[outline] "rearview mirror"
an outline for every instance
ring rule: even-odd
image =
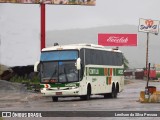
[[[40,63],[41,62],[37,61],[34,66],[34,72],[39,72],[40,68],[39,69],[40,65]]]
[[[79,70],[81,69],[81,59],[79,57],[76,62],[76,65],[75,65],[78,71]]]

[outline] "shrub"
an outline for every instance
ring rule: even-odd
[[[160,78],[160,73],[157,73],[156,76],[158,78]]]

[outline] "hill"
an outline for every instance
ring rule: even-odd
[[[83,43],[88,43],[97,44],[98,40],[98,33],[129,33],[138,34],[138,46],[136,47],[119,47],[119,48],[124,54],[129,61],[130,64],[128,65],[132,68],[141,68],[145,67],[146,61],[146,47],[147,35],[146,33],[138,32],[138,26],[132,25],[120,25],[118,26],[106,26],[90,28],[83,29],[79,29],[61,30],[47,31],[47,35],[46,37],[47,41],[46,45],[49,46],[51,46],[56,42],[60,44],[64,44]],[[160,47],[160,40],[160,36],[158,35],[150,34],[149,37],[149,61],[151,64],[151,65],[160,63],[160,53],[159,55],[158,50]],[[108,47],[106,48],[110,48],[112,47]]]

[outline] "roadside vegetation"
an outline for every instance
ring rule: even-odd
[[[30,78],[26,75],[23,77],[15,75],[15,76],[11,78],[10,82],[13,82],[25,84],[25,85],[29,91],[30,90],[39,91],[40,87],[40,81],[38,75],[34,75],[34,76]]]
[[[16,76],[12,77],[10,81],[12,82],[25,83],[35,84],[39,84],[39,79],[38,75],[31,77],[33,78],[28,78],[28,76],[26,75],[23,77],[22,77],[15,75]]]
[[[156,78],[160,78],[160,73],[157,73],[156,76]]]
[[[0,64],[0,78],[1,80],[5,80],[10,82],[14,82],[24,84],[28,90],[32,90],[39,91],[40,87],[40,81],[39,77],[37,73],[31,72],[28,74],[23,73],[25,74],[23,75],[19,75],[16,73],[14,73],[14,72],[10,67]],[[18,70],[21,71],[21,70],[22,69]]]
[[[0,120],[4,120],[1,116],[0,119]]]

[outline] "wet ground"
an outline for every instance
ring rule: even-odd
[[[0,111],[160,111],[159,105],[160,105],[159,103],[141,103],[137,100],[139,100],[140,91],[144,91],[146,85],[146,81],[144,80],[127,80],[124,91],[123,92],[119,94],[117,99],[104,99],[103,96],[95,96],[95,95],[91,97],[91,100],[87,101],[83,101],[78,98],[60,98],[58,102],[52,102],[52,101],[51,97],[42,97],[40,93],[35,93],[27,91],[20,85],[16,85],[20,87],[13,87],[11,90],[9,86],[7,91],[4,86],[2,91],[2,88],[0,91]],[[150,82],[149,85],[152,86],[156,86],[157,90],[159,90],[160,92],[160,82]],[[107,119],[105,118],[112,120],[116,118],[114,117],[98,117],[92,119]],[[144,119],[144,118],[132,117],[134,118],[128,118],[131,119],[140,119],[138,120]],[[122,120],[128,120],[127,116],[126,118],[122,118]],[[63,118],[58,117],[57,120],[61,120]],[[70,119],[75,119],[68,117],[70,118],[65,118],[65,120]],[[82,119],[85,120],[84,116]],[[44,118],[47,119],[52,119],[50,118]],[[152,118],[145,118],[146,119],[150,119]],[[158,120],[158,118],[153,118],[153,119],[157,119]],[[78,118],[78,120],[81,119],[82,118]],[[9,119],[11,118],[6,118]]]

